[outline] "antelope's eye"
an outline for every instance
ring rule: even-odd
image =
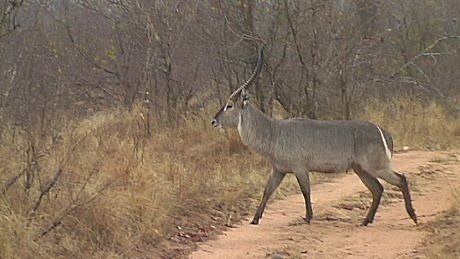
[[[228,110],[226,109],[231,109],[233,106],[230,104],[226,104],[224,108],[224,111]]]

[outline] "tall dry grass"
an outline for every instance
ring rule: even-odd
[[[460,257],[460,232],[457,230],[460,229],[460,186],[458,186],[453,191],[454,202],[451,210],[444,213],[437,217],[434,221],[429,223],[425,228],[429,233],[424,239],[421,251],[427,258],[433,258],[446,259],[444,258],[452,259]]]
[[[460,111],[458,107],[449,107],[438,102],[434,101],[427,103],[411,100],[401,97],[383,103],[383,102],[375,100],[371,101],[364,106],[357,115],[358,118],[375,122],[387,129],[393,135],[395,148],[400,150],[405,146],[415,149],[439,149],[460,148]]]
[[[0,178],[0,187],[3,194],[0,198],[0,258],[34,258],[63,257],[67,258],[136,257],[147,254],[165,255],[182,251],[174,246],[182,241],[174,238],[183,236],[186,242],[197,228],[202,230],[202,237],[219,224],[223,225],[229,216],[241,210],[240,206],[246,206],[250,200],[259,196],[261,191],[254,192],[254,188],[261,189],[266,177],[266,163],[262,158],[251,153],[243,146],[234,132],[221,133],[210,128],[207,117],[200,116],[187,120],[181,128],[155,127],[153,136],[146,135],[144,118],[141,107],[130,111],[121,110],[102,112],[84,120],[71,122],[52,139],[38,134],[24,132],[4,126],[1,131],[0,162],[3,166]]]
[[[115,110],[98,113],[86,119],[70,121],[53,136],[17,129],[6,123],[0,126],[0,161],[2,165],[0,177],[0,258],[109,258],[177,256],[185,253],[184,246],[208,237],[216,229],[245,215],[249,205],[259,199],[267,178],[268,165],[261,157],[249,151],[241,142],[235,131],[220,132],[209,127],[209,115],[205,113],[187,119],[181,127],[173,128],[154,124],[152,136],[146,135],[146,125],[143,108],[137,107],[131,111]],[[458,138],[458,126],[444,110],[435,104],[424,106],[413,105],[413,111],[403,107],[395,109],[375,103],[368,106],[361,118],[369,118],[388,128],[394,134],[396,146],[406,145],[424,147],[428,144],[438,148],[444,148]],[[295,180],[285,186],[295,186]]]

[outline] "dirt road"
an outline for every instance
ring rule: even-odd
[[[351,257],[356,258],[401,258],[424,257],[416,252],[421,241],[427,234],[423,225],[451,207],[454,199],[452,192],[453,188],[460,186],[460,155],[446,152],[421,152],[417,151],[394,155],[393,168],[406,174],[410,182],[413,199],[413,204],[419,219],[419,225],[415,225],[405,212],[402,196],[398,190],[384,183],[385,193],[373,224],[365,228],[359,225],[366,213],[371,200],[370,194],[355,174],[349,173],[335,179],[331,182],[314,185],[312,189],[312,197],[314,217],[310,225],[306,224],[301,218],[305,214],[304,201],[300,194],[290,196],[283,200],[274,202],[268,206],[261,224],[256,226],[249,224],[249,219],[241,225],[226,232],[217,239],[203,243],[197,251],[191,254],[191,258],[321,258]]]

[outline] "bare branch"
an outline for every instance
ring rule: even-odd
[[[2,195],[5,195],[9,188],[24,174],[26,170],[24,169],[18,174],[12,177],[7,181],[6,182],[3,187],[2,191]]]
[[[405,69],[409,66],[420,57],[426,55],[431,50],[436,47],[439,43],[448,39],[460,39],[460,35],[456,36],[446,36],[439,38],[434,42],[423,50],[423,51],[412,58],[398,69],[398,70],[394,72],[389,76],[392,78],[399,74]],[[428,54],[430,55],[434,54],[432,53]]]
[[[92,202],[111,186],[112,182],[108,182],[102,185],[101,185],[99,189],[95,192],[94,192],[92,196],[87,199],[83,201],[77,202],[71,204],[67,207],[62,210],[56,218],[52,220],[48,227],[41,231],[38,238],[44,237],[48,234],[58,226],[62,224],[62,220],[75,210],[80,207],[87,205]]]
[[[62,174],[62,169],[60,168],[55,174],[52,180],[44,185],[45,186],[40,186],[40,195],[35,204],[32,210],[32,213],[35,213],[40,205],[43,197],[44,196],[48,193],[49,193],[50,189],[56,184],[59,178]]]

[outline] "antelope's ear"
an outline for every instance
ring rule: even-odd
[[[241,98],[242,106],[244,107],[248,104],[249,100],[249,94],[245,88],[243,88],[241,92]]]

